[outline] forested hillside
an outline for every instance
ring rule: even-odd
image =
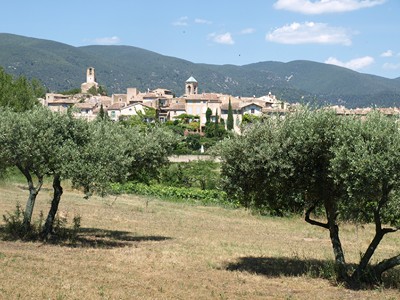
[[[95,46],[75,47],[57,42],[2,33],[0,37],[0,64],[7,73],[37,78],[51,91],[61,91],[78,87],[85,79],[86,68],[92,66],[96,68],[98,82],[106,87],[109,93],[125,92],[127,87],[136,87],[143,91],[160,87],[170,89],[179,97],[183,92],[185,79],[193,75],[199,82],[200,92],[214,92],[227,93],[237,96],[262,96],[271,91],[280,98],[290,102],[312,102],[319,104],[343,104],[349,107],[357,107],[374,105],[383,106],[398,106],[400,102],[400,78],[391,79],[360,73],[344,68],[326,64],[300,60],[286,63],[267,61],[242,66],[197,64],[177,58],[165,56],[146,50],[130,46]]]

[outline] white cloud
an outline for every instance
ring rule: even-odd
[[[114,37],[106,37],[98,38],[94,39],[94,43],[100,45],[114,45],[120,43],[120,38],[116,36],[112,36]]]
[[[374,58],[370,56],[365,56],[363,57],[358,58],[345,62],[343,62],[333,57],[329,57],[325,62],[325,63],[339,66],[354,70],[359,70],[364,68],[374,63]]]
[[[351,38],[349,33],[346,29],[338,27],[330,27],[324,23],[316,23],[312,22],[296,23],[297,22],[278,28],[266,35],[266,39],[270,41],[285,44],[304,44],[308,43],[325,44],[334,44],[351,45]]]
[[[240,34],[246,35],[244,34],[251,34],[255,32],[255,29],[253,28],[246,28],[242,30],[241,29]]]
[[[209,39],[213,40],[215,42],[220,44],[233,45],[234,43],[233,37],[232,37],[231,33],[227,32],[228,33],[220,34],[213,33],[209,35]]]
[[[182,17],[172,23],[173,26],[188,26],[188,22],[189,18],[187,16],[183,16],[185,17]]]
[[[381,54],[381,57],[390,57],[394,56],[394,54],[392,50],[388,50],[384,52]]]
[[[321,0],[317,1],[301,0],[278,0],[273,5],[275,9],[279,9],[292,11],[301,13],[306,14],[312,14],[335,13],[353,11],[358,9],[367,8],[383,4],[387,0]]]
[[[194,22],[198,24],[204,24],[208,25],[212,24],[212,21],[207,20],[198,18],[196,18]]]
[[[398,64],[389,63],[385,63],[383,66],[384,69],[389,70],[399,70],[400,68],[400,63]]]

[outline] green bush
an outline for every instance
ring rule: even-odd
[[[24,211],[19,203],[17,203],[14,212],[7,212],[3,217],[3,221],[5,222],[3,239],[8,240],[41,240],[41,234],[44,222],[44,216],[41,210],[38,220],[26,228],[23,223]],[[67,217],[57,215],[54,221],[53,232],[51,237],[51,241],[55,241],[68,240],[74,243],[77,239],[78,233],[80,228],[81,218],[78,214],[73,217],[71,228],[68,228],[68,222]]]
[[[212,205],[237,206],[228,200],[225,192],[218,190],[203,190],[196,188],[185,188],[160,185],[161,184],[148,185],[140,183],[128,182],[129,183],[121,184],[117,183],[112,185],[112,189],[114,193],[119,194],[121,193],[136,194],[166,199],[191,203],[199,203],[203,205]]]

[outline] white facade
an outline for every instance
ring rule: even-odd
[[[122,117],[128,117],[136,115],[140,112],[143,114],[145,113],[146,106],[140,103],[134,103],[134,104],[122,106],[115,105],[111,105],[108,109],[107,113],[111,120],[116,121],[117,121]]]

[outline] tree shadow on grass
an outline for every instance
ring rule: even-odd
[[[228,263],[223,266],[223,269],[230,271],[234,271],[247,272],[268,277],[290,277],[307,276],[311,278],[320,278],[328,280],[332,283],[336,282],[335,266],[333,260],[325,260],[307,259],[280,257],[240,257],[237,262]],[[388,271],[383,274],[383,285],[385,288],[400,289],[400,268],[395,268]],[[365,285],[363,289],[373,289],[377,286]],[[356,264],[351,264],[348,266],[352,269],[356,268]]]
[[[170,237],[149,235],[151,236],[138,236],[131,232],[126,231],[110,230],[94,228],[80,228],[76,237],[76,238],[66,245],[67,246],[78,248],[78,247],[87,248],[107,248],[130,247],[136,247],[142,242],[158,242],[172,239]]]
[[[43,243],[56,245],[64,247],[79,248],[92,248],[107,249],[127,247],[138,247],[141,242],[159,242],[172,239],[170,237],[160,236],[141,236],[131,232],[125,231],[111,230],[95,228],[80,228],[76,230],[67,228],[63,228],[58,232],[56,232]],[[10,241],[22,240],[23,241],[31,241],[44,242],[39,238],[39,234],[35,233],[22,237],[17,235],[11,235],[7,233],[4,226],[0,226],[0,239]]]
[[[310,259],[305,260],[297,258],[277,257],[279,258],[265,257],[241,257],[236,263],[229,263],[224,266],[224,269],[231,271],[243,271],[269,277],[278,277],[283,276],[290,277],[294,277],[306,275],[311,275],[311,276],[328,278],[334,274],[334,266],[333,261],[325,260],[327,261]]]

